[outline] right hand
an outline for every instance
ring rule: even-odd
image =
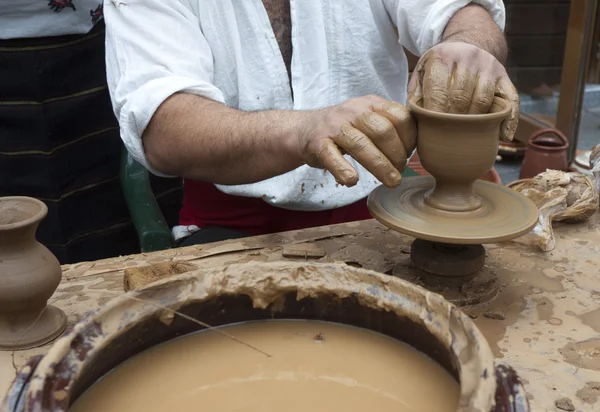
[[[386,186],[395,187],[401,183],[401,173],[406,166],[407,158],[415,149],[417,129],[415,122],[407,108],[398,103],[386,100],[377,96],[370,95],[349,100],[339,105],[312,112],[308,115],[306,127],[298,138],[299,149],[306,164],[313,167],[327,169],[341,185],[354,186],[358,181],[358,173],[350,163],[343,157],[344,152],[349,154]]]

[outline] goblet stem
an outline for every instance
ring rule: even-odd
[[[479,195],[474,192],[473,185],[473,181],[465,182],[448,182],[440,179],[436,179],[435,186],[424,195],[424,202],[429,206],[436,209],[452,212],[469,212],[479,209],[482,205],[482,201]]]

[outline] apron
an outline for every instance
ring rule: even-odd
[[[28,196],[40,199],[48,206],[48,214],[37,231],[37,239],[51,250],[62,264],[130,254],[139,252],[139,242],[123,197],[120,181],[120,154],[123,147],[117,122],[114,116],[106,84],[104,33],[104,23],[102,18],[88,34],[37,38],[0,40],[0,196]],[[152,178],[156,196],[167,219],[174,225],[181,205],[181,184],[180,180]]]

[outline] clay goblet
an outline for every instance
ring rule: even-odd
[[[410,109],[416,117],[418,126],[417,150],[423,166],[435,179],[435,186],[425,194],[424,201],[427,205],[436,209],[453,212],[469,212],[482,207],[482,199],[474,191],[473,184],[478,178],[490,170],[494,165],[498,149],[501,123],[509,116],[511,105],[506,99],[495,97],[490,112],[486,114],[453,114],[437,112],[425,109],[420,104],[410,103]]]

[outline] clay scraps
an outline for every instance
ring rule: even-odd
[[[590,179],[582,174],[578,173],[570,173],[554,170],[548,170],[513,189],[529,198],[537,205],[539,213],[538,223],[530,233],[513,240],[518,243],[539,247],[542,251],[552,251],[555,246],[555,240],[552,223],[559,222],[574,223],[584,221],[593,215],[598,208],[599,195]]]
[[[594,177],[594,186],[596,193],[600,193],[600,144],[592,148],[590,155],[590,160],[589,160],[591,171]]]

